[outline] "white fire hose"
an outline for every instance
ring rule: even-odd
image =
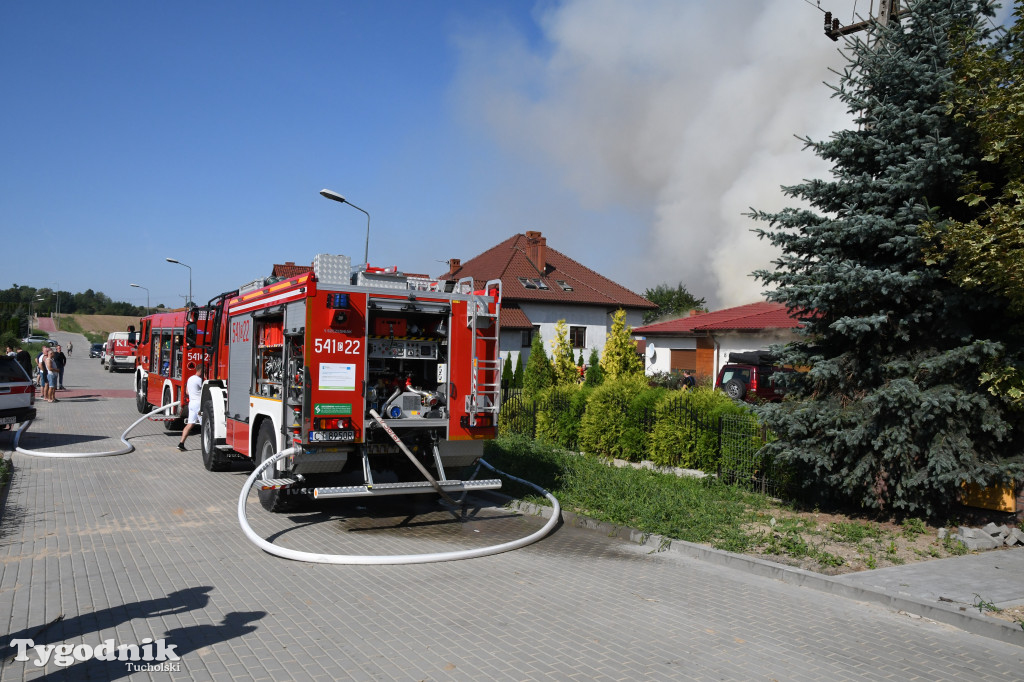
[[[525,537],[493,546],[447,552],[406,555],[347,555],[325,554],[295,550],[274,545],[256,534],[247,521],[246,504],[249,493],[262,471],[283,457],[293,453],[296,448],[289,448],[275,454],[256,467],[243,486],[238,503],[238,517],[243,531],[250,541],[266,552],[283,558],[306,562],[348,565],[392,565],[440,562],[483,557],[523,547],[537,541],[549,533],[560,520],[560,505],[553,495],[539,486],[500,471],[481,459],[480,463],[498,474],[537,490],[551,502],[553,508],[551,517],[541,529]]]
[[[520,548],[533,543],[547,535],[561,519],[560,504],[552,494],[537,485],[501,471],[481,459],[479,463],[498,474],[536,490],[547,498],[553,506],[551,517],[544,526],[526,537],[492,546],[447,552],[406,555],[347,555],[325,554],[295,550],[274,545],[256,534],[249,525],[246,514],[246,501],[251,490],[262,471],[283,457],[292,454],[296,449],[289,448],[275,454],[257,466],[243,485],[238,504],[238,518],[243,531],[249,540],[267,553],[287,559],[316,563],[347,565],[390,565],[444,562],[488,556]],[[58,458],[81,458],[123,455],[134,451],[134,447],[126,439],[127,434],[139,424],[152,416],[169,410],[179,405],[181,401],[175,401],[141,417],[129,426],[120,437],[125,447],[118,450],[92,453],[70,452],[46,452],[24,449],[18,446],[21,437],[33,420],[26,421],[17,432],[14,439],[15,451],[32,456]]]
[[[154,415],[167,411],[179,405],[181,401],[175,401],[144,415],[129,426],[120,437],[125,446],[121,449],[112,451],[90,453],[70,452],[47,452],[23,449],[18,445],[21,437],[33,420],[28,420],[20,427],[15,436],[14,441],[15,451],[32,456],[58,458],[79,458],[113,456],[127,454],[136,449],[125,439],[128,433],[143,421]]]

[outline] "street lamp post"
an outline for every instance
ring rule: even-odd
[[[181,265],[189,269],[189,291],[188,302],[191,303],[192,301],[192,270],[190,266],[175,259],[171,258],[164,258],[167,262]]]
[[[328,189],[323,189],[319,192],[324,197],[350,206],[364,213],[367,217],[367,225],[366,242],[364,252],[364,266],[368,266],[368,244],[370,229],[370,216],[368,212],[350,202],[341,195]]]
[[[150,293],[149,289],[145,287],[135,283],[131,283],[130,286],[137,288],[143,288],[147,293],[147,315],[150,311]]]

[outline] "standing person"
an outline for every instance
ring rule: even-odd
[[[48,348],[44,350],[45,356],[44,362],[47,375],[47,386],[44,390],[43,398],[52,403],[60,402],[55,397],[59,375],[59,363],[52,349]]]
[[[67,355],[70,357],[73,351],[73,342],[69,342],[68,346]]]
[[[54,355],[58,363],[58,390],[66,390],[63,382],[65,367],[67,360],[67,356],[63,353],[61,345],[57,345]]]
[[[193,426],[199,423],[199,412],[201,399],[204,370],[202,364],[199,364],[194,375],[189,378],[186,384],[186,391],[189,401],[189,408],[187,422],[184,428],[179,442],[176,448],[180,451],[186,451],[185,442],[187,436]]]
[[[686,369],[684,372],[683,385],[688,389],[693,388],[696,382],[691,370]]]
[[[31,381],[33,374],[32,360],[30,354],[19,345],[15,344],[15,357],[18,363],[22,366]]]
[[[36,359],[36,363],[38,371],[39,387],[42,389],[41,396],[45,399],[47,391],[47,372],[45,363],[46,357],[46,349],[44,348],[39,354]]]

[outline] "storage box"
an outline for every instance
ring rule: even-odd
[[[387,337],[403,337],[407,335],[407,320],[398,318],[378,318],[374,320],[373,335]]]

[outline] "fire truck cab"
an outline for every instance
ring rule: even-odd
[[[203,464],[212,471],[227,467],[232,458],[248,457],[256,466],[288,447],[291,453],[263,472],[257,487],[263,507],[281,512],[307,499],[498,488],[501,481],[459,481],[448,476],[480,459],[485,441],[495,437],[500,400],[500,366],[498,348],[501,282],[488,282],[484,290],[474,290],[473,281],[435,282],[405,276],[396,269],[361,268],[353,273],[349,257],[323,254],[316,256],[311,272],[279,281],[257,280],[213,301],[196,313],[211,321],[206,348],[210,362],[201,403]],[[416,472],[432,471],[432,483]]]

